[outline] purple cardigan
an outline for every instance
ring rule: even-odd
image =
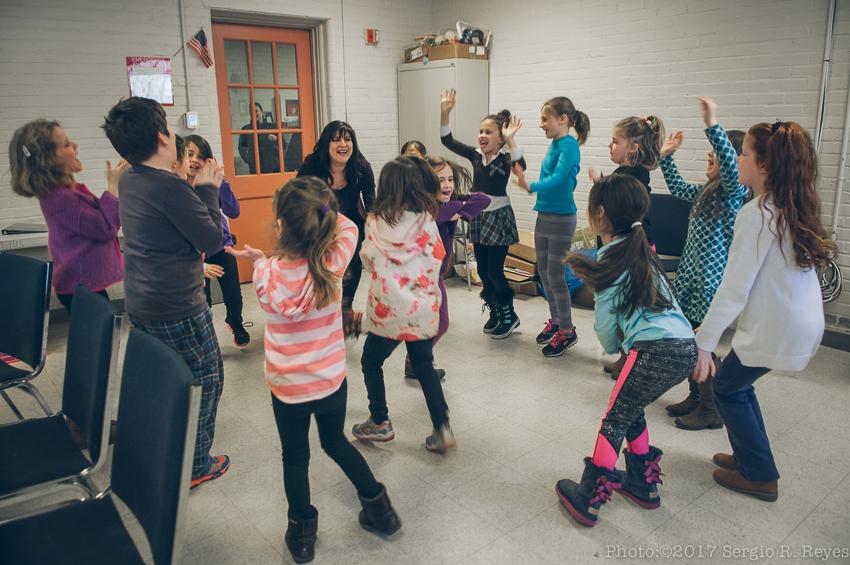
[[[98,199],[82,183],[72,187],[60,187],[51,189],[47,197],[39,201],[48,227],[48,249],[54,264],[53,287],[57,293],[72,293],[78,283],[91,290],[100,290],[123,280],[123,261],[118,244],[117,235],[120,228],[119,199],[107,191]]]
[[[488,206],[491,202],[490,197],[481,192],[470,195],[461,196],[459,200],[452,200],[441,204],[437,220],[438,230],[446,252],[439,273],[444,274],[448,267],[448,263],[457,223],[457,221],[450,221],[458,212],[465,221],[470,221]]]
[[[235,195],[232,191],[230,183],[223,179],[219,191],[219,202],[222,212],[221,221],[223,229],[223,241],[222,246],[219,252],[223,251],[225,246],[233,246],[234,242],[229,227],[228,218],[233,219],[238,218],[241,212],[240,205]]]

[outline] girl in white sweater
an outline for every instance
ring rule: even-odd
[[[701,383],[716,370],[710,352],[715,349],[724,330],[739,316],[731,352],[717,369],[714,381],[714,395],[718,410],[726,426],[733,454],[716,454],[713,461],[722,469],[714,470],[714,479],[721,486],[771,502],[778,498],[777,471],[753,387],[755,381],[771,370],[801,371],[818,349],[824,330],[824,318],[820,288],[815,270],[834,254],[835,249],[819,219],[820,207],[815,188],[817,177],[817,157],[808,133],[797,123],[756,124],[746,135],[738,162],[741,184],[752,187],[755,198],[743,206],[736,219],[734,235],[724,276],[696,337],[700,358],[693,378]]]

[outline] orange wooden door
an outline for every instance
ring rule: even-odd
[[[294,177],[305,156],[311,152],[315,142],[312,74],[309,31],[213,23],[212,31],[225,173],[240,204],[241,215],[230,222],[231,232],[236,236],[239,249],[243,243],[264,250],[268,256],[275,246],[271,199],[276,189]],[[241,282],[249,282],[252,277],[252,263],[238,258]]]

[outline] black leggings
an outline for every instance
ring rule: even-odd
[[[308,434],[311,422],[311,415],[315,414],[321,446],[328,456],[336,462],[356,488],[358,493],[365,498],[373,498],[379,494],[381,489],[363,456],[346,438],[343,430],[346,412],[347,390],[347,380],[343,380],[339,389],[328,397],[318,400],[295,404],[288,404],[280,401],[272,393],[272,404],[281,442],[283,467],[284,487],[289,508],[289,517],[309,519],[312,515],[308,474],[310,451]]]
[[[205,263],[221,266],[224,272],[222,276],[217,279],[221,288],[223,300],[226,308],[226,323],[233,328],[242,326],[242,317],[243,301],[236,259],[223,250],[205,259]],[[204,289],[208,306],[212,307],[210,280],[205,278]]]
[[[361,246],[365,236],[364,232],[365,224],[356,209],[350,217],[347,212],[343,214],[353,221],[358,228],[358,237],[356,246],[351,260],[347,268],[342,284],[342,289],[343,305],[350,304],[353,300],[360,281],[362,270],[362,262],[360,256]]]
[[[478,274],[482,281],[483,287],[481,294],[484,299],[494,301],[498,304],[508,303],[513,296],[513,291],[510,287],[504,272],[504,263],[508,252],[509,246],[490,246],[477,243],[474,246],[474,252],[477,263]]]

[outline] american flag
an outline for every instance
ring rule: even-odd
[[[207,69],[213,66],[213,62],[210,53],[205,33],[203,29],[200,29],[195,35],[187,44],[190,47],[196,52]]]

